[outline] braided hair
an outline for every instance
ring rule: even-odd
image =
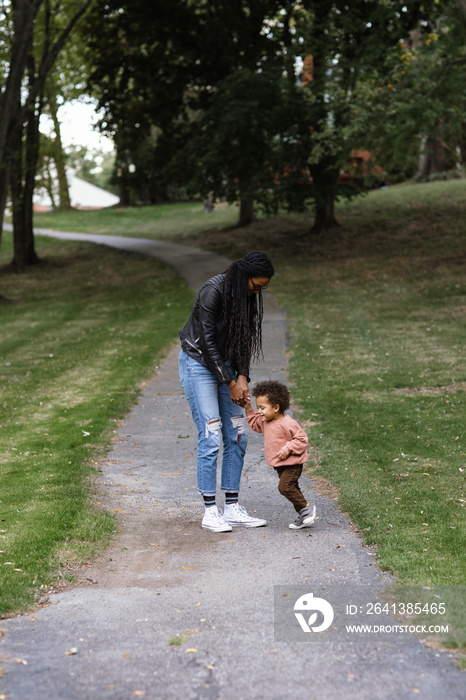
[[[225,272],[224,309],[224,319],[227,332],[227,346],[228,358],[238,367],[244,362],[248,363],[253,359],[259,359],[262,354],[262,329],[263,307],[262,293],[249,294],[248,280],[252,277],[264,277],[269,278],[274,275],[274,268],[270,259],[266,254],[259,251],[252,251],[230,266]]]

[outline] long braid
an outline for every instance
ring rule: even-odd
[[[253,251],[240,260],[232,264],[225,272],[224,312],[227,337],[228,358],[238,367],[243,363],[249,364],[252,359],[259,359],[262,354],[262,329],[263,307],[262,293],[254,294],[249,294],[248,281],[250,277],[272,277],[274,273],[273,264],[267,255],[258,251]]]

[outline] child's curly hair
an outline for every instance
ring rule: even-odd
[[[279,404],[280,412],[284,412],[290,407],[290,394],[287,386],[277,381],[271,380],[259,382],[254,386],[252,393],[254,397],[262,396],[266,396],[270,404],[273,405]]]

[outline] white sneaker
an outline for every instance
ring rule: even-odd
[[[223,516],[225,521],[232,526],[257,527],[266,525],[266,520],[253,517],[248,514],[245,508],[237,503],[225,504],[225,508]]]
[[[202,522],[201,527],[215,532],[227,532],[232,531],[232,527],[226,522],[222,516],[221,510],[220,512],[217,506],[212,506],[207,508],[206,506],[204,516]]]

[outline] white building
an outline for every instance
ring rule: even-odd
[[[114,206],[120,202],[119,197],[76,176],[75,172],[71,169],[67,169],[67,179],[68,181],[71,206],[78,209],[99,209]],[[45,188],[41,187],[35,191],[33,199],[34,211],[49,211],[53,208],[51,199]]]

